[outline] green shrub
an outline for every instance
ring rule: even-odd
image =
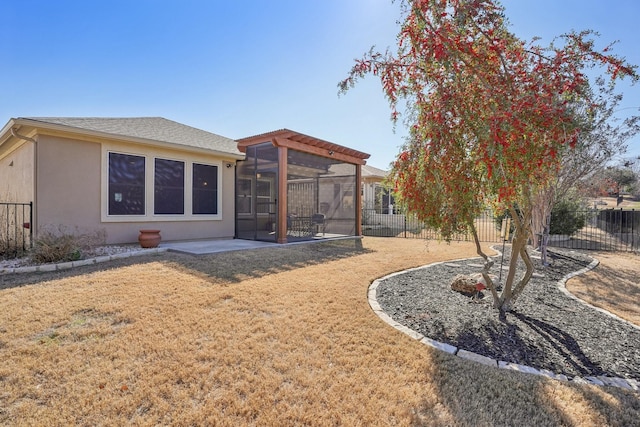
[[[549,235],[571,235],[586,225],[586,217],[585,208],[579,200],[569,199],[564,199],[557,202],[554,206],[551,215],[550,230]],[[501,230],[503,220],[511,216],[508,211],[494,217],[494,222],[497,230]],[[510,233],[513,233],[515,228],[513,222],[510,223]]]
[[[580,201],[570,200],[560,200],[554,205],[551,216],[549,235],[571,235],[585,226],[586,222],[586,216]]]

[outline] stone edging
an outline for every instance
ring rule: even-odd
[[[401,332],[422,343],[438,350],[446,352],[459,357],[489,366],[543,376],[553,379],[564,381],[570,381],[575,383],[604,386],[612,386],[640,392],[640,380],[600,376],[574,377],[570,380],[566,375],[554,373],[550,371],[513,363],[497,360],[444,343],[429,338],[403,325],[396,321],[383,311],[376,298],[377,288],[382,281],[395,276],[441,264],[455,262],[466,261],[474,258],[465,258],[434,263],[393,273],[375,280],[369,286],[367,295],[369,304],[373,311],[385,322]],[[564,285],[571,278],[589,271],[597,266],[600,262],[595,259],[590,265],[578,271],[568,274],[561,279],[558,285],[559,289],[568,296],[597,310],[640,329],[639,327],[605,310],[593,306],[570,294]]]
[[[600,263],[595,257],[591,264],[584,268],[578,271],[568,274],[561,279],[558,284],[558,289],[564,294],[568,297],[601,313],[611,317],[632,327],[636,329],[640,330],[640,326],[639,326],[608,311],[602,308],[593,305],[581,299],[570,293],[566,286],[567,281],[574,277],[587,272],[593,269]]]
[[[47,272],[70,269],[70,268],[95,264],[119,259],[123,259],[135,256],[166,252],[168,248],[153,248],[149,249],[144,249],[101,256],[75,261],[60,263],[35,265],[35,266],[18,267],[4,268],[0,269],[0,275],[14,273],[24,273]]]

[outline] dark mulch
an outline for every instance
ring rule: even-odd
[[[575,252],[561,252],[554,249],[552,266],[543,267],[539,259],[534,259],[536,275],[531,281],[511,312],[507,312],[505,320],[499,319],[498,311],[492,308],[493,300],[488,289],[478,302],[471,302],[471,298],[450,289],[450,281],[458,274],[480,272],[481,258],[435,265],[397,275],[382,281],[377,289],[377,300],[385,312],[398,322],[432,339],[499,360],[564,374],[568,376],[604,376],[640,379],[640,330],[570,298],[558,289],[558,283],[565,275],[582,269],[593,260],[587,255]],[[502,257],[497,255],[491,274],[499,275]],[[509,251],[506,247],[503,265],[508,265]],[[503,269],[502,282],[507,274]]]

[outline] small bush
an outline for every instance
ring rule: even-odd
[[[104,230],[91,233],[80,234],[76,228],[74,233],[61,226],[56,228],[46,228],[38,234],[30,254],[32,260],[38,263],[47,263],[73,261],[78,260],[83,258],[83,254],[91,248],[104,243],[105,239],[105,234]]]
[[[571,235],[585,226],[586,222],[586,217],[585,212],[581,210],[584,207],[578,201],[570,200],[560,200],[555,204],[551,213],[551,217],[549,234],[554,235]]]

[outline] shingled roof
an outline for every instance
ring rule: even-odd
[[[377,178],[384,179],[388,174],[388,172],[365,164],[361,166],[361,174],[362,178]],[[329,174],[336,176],[348,176],[353,175],[354,172],[353,165],[341,163],[331,165],[329,170]]]
[[[362,174],[363,178],[366,177],[374,177],[385,178],[389,173],[390,172],[368,165],[363,165],[362,168]]]
[[[176,145],[216,152],[222,154],[229,154],[237,158],[243,158],[244,154],[239,151],[235,140],[186,125],[160,117],[105,118],[95,117],[28,117],[13,119],[15,124],[40,128],[53,129],[105,137],[128,140],[144,143],[155,143]]]

